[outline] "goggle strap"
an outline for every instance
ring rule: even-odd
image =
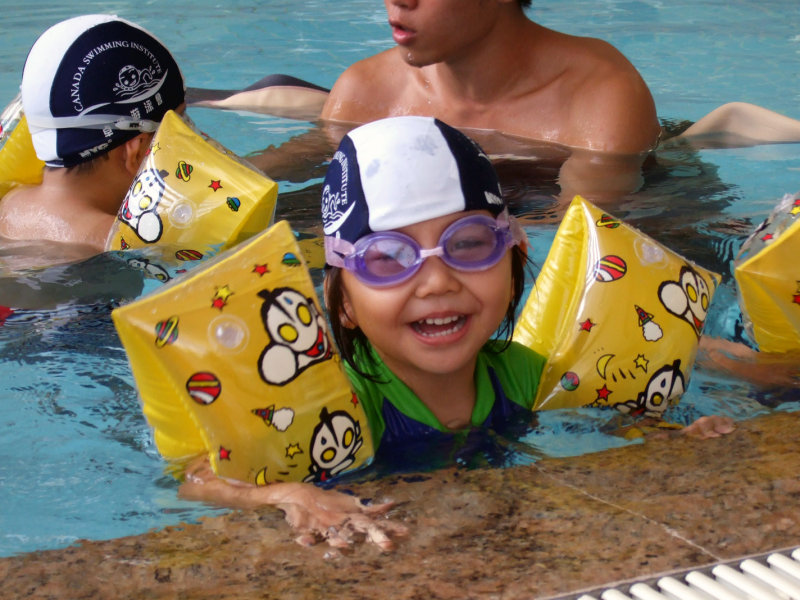
[[[527,236],[523,228],[517,219],[506,213],[508,226],[511,233],[513,242],[517,244],[523,244],[527,245]]]
[[[329,236],[325,236],[324,241],[326,261],[329,265],[342,268],[345,266],[344,257],[351,255],[354,251],[355,247],[352,243],[339,237]]]
[[[103,129],[107,127],[119,130],[127,130],[145,132],[153,132],[158,129],[159,123],[151,120],[135,119],[119,115],[111,115],[94,114],[90,115],[67,117],[51,117],[40,115],[29,117],[29,126],[32,133],[50,129]]]

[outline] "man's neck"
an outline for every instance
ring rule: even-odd
[[[512,19],[506,18],[501,27],[497,27],[480,45],[452,59],[420,68],[420,76],[430,81],[432,87],[442,99],[477,105],[490,106],[518,93],[521,82],[527,87],[536,77],[536,64],[531,64],[530,56],[535,53],[536,39],[548,30],[526,19]]]

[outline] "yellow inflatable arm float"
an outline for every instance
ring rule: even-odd
[[[143,411],[154,430],[155,444],[166,459],[176,461],[207,452],[216,473],[223,477],[260,484],[277,481],[322,481],[370,462],[374,453],[365,413],[350,387],[328,334],[326,322],[300,251],[288,224],[282,221],[244,244],[219,256],[154,292],[113,311],[112,318],[127,352],[143,404]]]
[[[22,185],[33,185],[41,183],[44,163],[37,158],[35,152],[25,116],[22,112],[22,106],[19,94],[0,115],[0,199],[13,188]]]
[[[124,250],[154,247],[168,248],[187,256],[214,254],[262,231],[272,223],[278,188],[277,184],[210,138],[205,138],[175,112],[169,111],[164,117],[153,139],[148,153],[122,204],[107,242],[107,250]]]
[[[720,277],[686,260],[652,239],[577,196],[570,205],[522,312],[513,338],[548,357],[534,407],[540,409],[589,406],[612,407],[631,415],[660,419],[667,408],[685,391],[708,309]]]
[[[278,191],[278,184],[217,142],[199,133],[188,120],[171,111],[164,116],[148,153],[122,204],[106,244],[107,251],[125,251],[124,256],[132,265],[140,268],[151,277],[164,282],[224,250],[263,231],[273,223]],[[311,265],[320,266],[324,263],[321,241],[311,238],[300,241],[303,255]]]
[[[735,261],[734,274],[737,284],[740,305],[746,330],[761,351],[778,353],[800,350],[800,268],[798,262],[800,249],[800,194],[787,194],[778,204],[770,215],[743,244]]]

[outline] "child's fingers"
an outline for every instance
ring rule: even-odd
[[[324,510],[332,512],[351,513],[358,513],[375,516],[384,514],[397,505],[394,501],[388,501],[376,504],[364,504],[359,497],[349,495],[337,492],[329,492],[325,497],[317,499],[317,505]]]
[[[308,547],[315,545],[317,542],[317,538],[312,532],[306,532],[299,535],[295,538],[295,542],[303,546]]]
[[[686,435],[702,439],[721,437],[734,431],[735,427],[735,423],[731,418],[719,415],[714,415],[710,416],[705,416],[701,417],[680,432]]]
[[[387,534],[379,527],[374,524],[367,528],[367,540],[373,543],[383,551],[389,551],[394,549],[394,544]]]
[[[345,528],[340,529],[333,526],[331,526],[324,532],[323,536],[331,547],[338,548],[345,548],[349,546],[351,542],[351,536],[349,531]]]
[[[373,543],[385,552],[394,549],[394,544],[389,535],[407,536],[408,531],[406,527],[401,524],[385,520],[376,520],[370,516],[359,514],[355,514],[346,518],[338,528],[331,528],[336,535],[328,538],[330,543],[332,539],[343,540],[350,544],[358,536],[362,536],[369,542]]]
[[[380,515],[384,514],[396,506],[396,502],[392,501],[387,501],[382,503],[376,504],[368,504],[366,505],[359,503],[360,508],[363,513],[370,515]]]
[[[300,534],[294,539],[302,545],[312,545],[324,539],[333,548],[345,548],[358,539],[369,541],[385,552],[394,547],[390,535],[406,536],[408,531],[405,526],[382,517],[397,504],[391,501],[374,504],[363,504],[358,497],[330,490],[321,490],[312,486],[284,486],[276,506],[284,511],[287,523]]]

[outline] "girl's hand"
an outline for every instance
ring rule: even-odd
[[[404,525],[380,518],[395,505],[392,501],[376,505],[364,505],[357,497],[332,490],[325,490],[306,483],[278,483],[261,488],[269,498],[269,503],[284,511],[288,523],[301,534],[295,540],[302,545],[312,545],[321,539],[326,539],[329,545],[339,548],[346,547],[361,537],[385,551],[393,550],[393,542],[388,535],[403,536],[408,532]]]
[[[734,420],[726,416],[716,415],[699,417],[696,421],[680,430],[680,434],[701,439],[706,439],[719,437],[730,433],[735,429]]]
[[[365,505],[357,497],[332,490],[321,489],[307,483],[275,483],[264,486],[257,486],[247,483],[222,480],[213,473],[207,457],[201,457],[189,464],[185,471],[185,480],[179,491],[179,496],[185,499],[200,501],[231,508],[251,509],[266,505],[272,505],[285,512],[286,520],[299,534],[295,541],[303,545],[312,545],[324,539],[333,547],[342,548],[362,538],[378,546],[383,551],[391,550],[394,545],[389,535],[402,536],[407,534],[407,528],[401,524],[382,518],[395,504],[390,502],[374,505]]]

